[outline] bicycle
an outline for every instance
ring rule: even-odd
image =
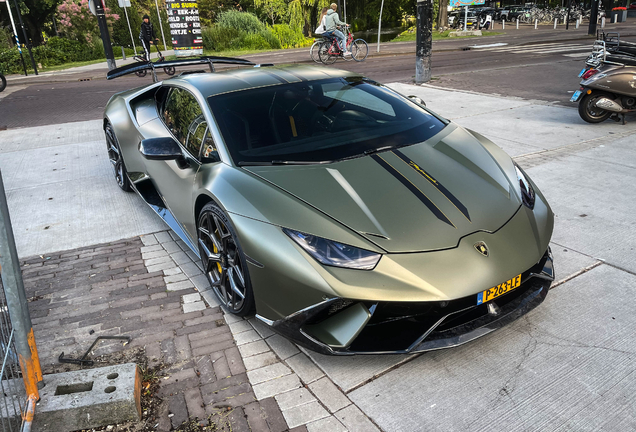
[[[165,58],[159,50],[158,45],[158,40],[153,44],[157,47],[158,59],[155,63],[160,63],[166,60]],[[175,67],[163,67],[165,73],[170,76],[174,75],[176,71]],[[137,61],[147,63],[151,60],[147,60],[144,56],[140,55],[136,55],[132,57]],[[147,70],[143,70],[141,71],[136,71],[135,74],[139,77],[145,77],[147,74]]]
[[[368,55],[368,44],[362,38],[353,40],[353,33],[351,32],[349,27],[346,27],[346,43],[350,48],[351,54],[351,58],[344,57],[340,49],[334,36],[328,36],[328,39],[321,43],[319,47],[318,54],[320,61],[324,64],[333,64],[338,58],[342,58],[347,61],[352,59],[359,62],[364,61]]]

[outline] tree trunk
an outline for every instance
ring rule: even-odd
[[[439,0],[439,7],[437,23],[437,27],[438,31],[443,28],[448,27],[448,0]]]

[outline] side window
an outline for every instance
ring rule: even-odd
[[[178,88],[173,88],[168,96],[164,106],[163,117],[165,123],[168,128],[182,145],[194,156],[198,156],[202,138],[206,129],[206,124],[202,110],[195,97],[186,90]]]

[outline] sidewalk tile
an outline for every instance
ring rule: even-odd
[[[203,310],[207,308],[205,302],[201,301],[195,301],[197,302],[187,303],[183,304],[183,312],[186,313]]]
[[[166,284],[166,289],[169,291],[176,291],[193,288],[193,284],[189,281],[184,281]]]
[[[335,413],[335,417],[339,419],[350,432],[380,432],[378,428],[360,411],[358,407],[353,404]]]
[[[247,372],[248,377],[253,386],[254,385],[290,374],[291,370],[286,366],[282,363],[277,363],[258,369]]]
[[[316,401],[315,401],[304,404],[285,410],[281,410],[289,427],[291,428],[306,424],[329,416],[329,413]]]
[[[286,362],[294,371],[305,384],[311,383],[325,375],[305,354],[301,353],[294,356],[287,358]]]
[[[155,236],[157,240],[159,243],[163,243],[173,241],[172,237],[169,235],[168,231],[164,231],[156,233],[155,232]]]
[[[288,426],[274,398],[270,397],[271,398],[266,398],[260,401],[260,405],[267,415],[266,419],[269,426],[271,432],[283,432],[288,430]]]
[[[140,236],[140,238],[142,242],[145,246],[149,246],[156,245],[158,244],[157,240],[154,235],[150,234],[146,235]]]
[[[259,432],[261,431],[265,432],[270,431],[266,419],[267,415],[258,402],[253,402],[253,403],[246,405],[244,409],[247,419],[251,431],[255,432]]]
[[[281,410],[286,410],[294,407],[300,405],[315,401],[316,401],[315,397],[305,388],[301,388],[277,395],[275,399],[278,403]]]
[[[277,334],[266,339],[267,342],[275,353],[283,360],[284,360],[300,352],[296,346],[288,340],[281,336]]]
[[[261,340],[261,338],[256,331],[252,330],[249,330],[244,332],[234,335],[237,345],[242,345],[256,341]]]
[[[332,382],[329,378],[325,377],[315,382],[309,384],[309,388],[323,404],[327,407],[330,412],[334,413],[351,404],[351,402],[346,395],[339,390]]]
[[[260,400],[286,392],[297,388],[301,387],[300,379],[294,374],[292,374],[258,384],[252,387],[258,400]]]
[[[334,417],[330,416],[307,424],[306,426],[308,432],[347,432],[347,429]]]
[[[248,320],[250,321],[249,322],[252,326],[263,338],[267,338],[274,335],[275,333],[270,327],[261,321],[256,318],[252,318]]]
[[[201,297],[199,293],[194,293],[192,294],[183,295],[182,297],[182,300],[184,304],[187,303],[191,303],[202,300],[201,299]]]
[[[163,272],[164,276],[171,276],[182,273],[181,269],[178,267],[172,267],[174,268],[163,269]]]
[[[233,322],[228,324],[232,333],[236,335],[236,334],[249,330],[253,330],[252,326],[246,321],[242,320],[242,321]]]
[[[243,359],[243,361],[247,370],[252,370],[276,363],[279,361],[275,354],[269,350],[266,352],[249,357]]]
[[[173,275],[164,277],[164,281],[166,284],[178,282],[186,280],[188,280],[188,278],[185,274],[181,273],[180,273]]]

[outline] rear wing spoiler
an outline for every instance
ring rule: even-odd
[[[215,72],[214,64],[230,64],[250,66],[255,66],[255,63],[248,60],[238,58],[211,56],[202,56],[202,57],[190,59],[183,59],[159,62],[137,62],[114,69],[107,73],[107,79],[112,79],[140,71],[151,70],[153,74],[153,81],[158,82],[156,73],[156,69],[161,68],[197,65],[208,65],[211,72]]]

